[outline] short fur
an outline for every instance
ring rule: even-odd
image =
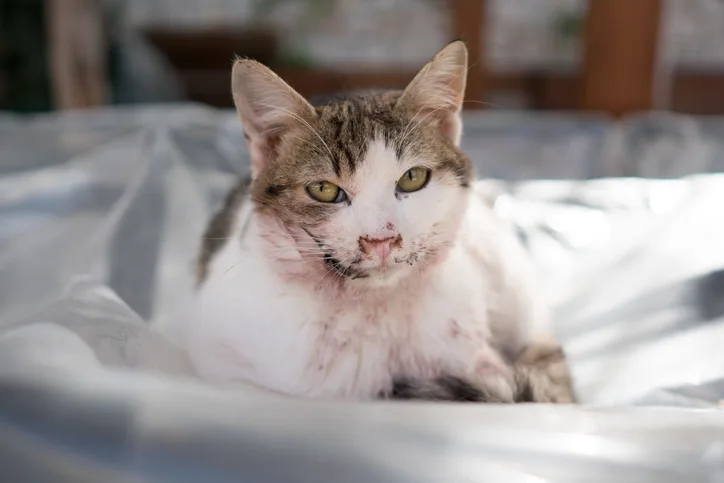
[[[572,403],[576,401],[565,355],[561,347],[553,341],[540,340],[528,346],[519,356],[514,366],[515,371],[514,384],[514,402],[519,403]],[[415,380],[404,378],[395,379],[391,394],[380,394],[381,399],[423,400],[443,402],[483,402],[488,403],[507,402],[499,400],[496,394],[487,392],[485,388],[477,387],[465,380],[454,376],[445,375],[434,379]]]
[[[227,196],[223,206],[212,219],[204,233],[202,241],[202,247],[197,262],[196,278],[198,283],[202,283],[207,276],[208,264],[217,251],[223,247],[229,237],[234,218],[244,200],[248,196],[251,184],[251,178],[247,177],[239,181],[235,187],[231,190]]]
[[[469,160],[458,148],[462,129],[461,114],[468,55],[463,42],[453,42],[436,55],[403,91],[385,91],[333,97],[313,107],[268,68],[250,60],[237,60],[232,73],[232,90],[251,156],[252,181],[239,184],[208,228],[197,268],[199,286],[189,326],[189,355],[200,375],[221,382],[245,381],[291,395],[359,399],[383,397],[513,402],[522,398],[549,400],[547,386],[558,384],[570,393],[570,379],[545,377],[542,364],[520,365],[515,359],[528,348],[546,347],[548,313],[535,288],[533,272],[522,247],[472,191],[473,172]],[[309,195],[306,187],[324,180],[338,186],[347,194],[333,203],[318,202]],[[430,171],[429,179],[420,191],[404,192],[395,186],[407,170],[418,167]],[[371,248],[386,243],[388,248],[376,252]]]

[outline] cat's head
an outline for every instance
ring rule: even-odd
[[[402,92],[388,91],[337,99],[315,108],[268,68],[251,60],[236,60],[232,76],[233,97],[244,128],[252,164],[252,194],[259,214],[282,228],[305,262],[321,264],[322,269],[309,272],[319,274],[325,268],[339,280],[357,287],[385,287],[416,273],[445,256],[455,239],[466,207],[473,175],[469,161],[458,148],[462,129],[460,113],[466,84],[467,52],[464,43],[457,41],[448,45],[426,64]]]

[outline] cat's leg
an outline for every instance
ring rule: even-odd
[[[505,403],[514,403],[517,389],[515,369],[494,351],[489,349],[479,353],[469,371],[464,376],[445,374],[429,379],[400,377],[394,380],[391,394],[382,397],[394,399],[470,402]]]
[[[394,381],[391,394],[381,396],[386,399],[413,400],[438,401],[460,402],[503,403],[514,402],[508,397],[508,393],[502,394],[484,385],[476,385],[460,377],[446,375],[431,379],[419,379],[399,378]]]
[[[573,386],[573,382],[566,356],[561,346],[553,339],[540,339],[531,342],[522,350],[515,362],[515,369],[517,389],[516,402],[557,403],[574,403],[576,399]]]
[[[513,365],[515,383],[508,381],[507,377],[501,378],[494,374],[489,374],[489,378],[479,375],[464,377],[446,375],[431,379],[421,379],[399,378],[394,381],[391,393],[380,397],[389,399],[467,402],[494,403],[572,403],[576,401],[571,375],[564,351],[558,343],[549,339],[541,339],[526,345]],[[511,388],[514,388],[515,395],[511,398]]]

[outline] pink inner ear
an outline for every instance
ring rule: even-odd
[[[247,138],[247,146],[251,156],[252,176],[256,176],[263,169],[264,165],[272,160],[276,154],[279,137],[283,131],[298,122],[304,123],[308,119],[316,115],[313,107],[286,83],[268,68],[253,60],[243,59],[235,62],[232,72],[232,95]]]
[[[275,148],[278,138],[275,136],[257,136],[253,138],[249,138],[246,134],[247,140],[247,145],[251,160],[251,170],[252,178],[256,178],[259,173],[273,158],[275,154]]]
[[[462,129],[461,111],[462,94],[456,92],[447,84],[435,85],[433,90],[429,85],[422,84],[415,85],[411,91],[399,101],[398,105],[413,117],[411,128],[426,124],[435,124],[441,136],[457,146],[459,145]],[[423,92],[415,92],[420,89]]]
[[[441,135],[455,145],[459,144],[462,128],[460,113],[465,92],[467,69],[467,50],[463,42],[456,41],[443,48],[431,61],[422,68],[404,91],[397,104],[415,116],[422,110],[429,121],[436,121]]]
[[[461,125],[460,114],[457,112],[445,112],[440,121],[438,127],[441,135],[446,139],[456,145],[458,145],[460,141],[461,131]]]

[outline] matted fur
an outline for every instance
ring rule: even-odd
[[[461,114],[468,54],[462,42],[453,42],[436,55],[403,91],[381,91],[334,97],[313,106],[267,68],[251,60],[237,60],[232,73],[232,91],[250,151],[252,180],[243,182],[232,193],[207,230],[197,269],[199,285],[189,323],[188,352],[200,376],[219,382],[245,381],[283,393],[302,396],[365,399],[389,397],[436,398],[435,385],[452,399],[512,402],[520,399],[521,378],[534,382],[526,396],[546,401],[549,386],[570,384],[542,376],[542,365],[517,365],[515,356],[548,336],[548,313],[537,292],[532,268],[516,238],[472,191],[473,172],[468,158],[458,148],[462,129]],[[338,185],[346,194],[329,204],[311,198],[306,186],[324,181]],[[403,192],[395,186],[411,167],[430,171],[429,179],[418,192]],[[385,250],[370,250],[379,243],[389,243]]]

